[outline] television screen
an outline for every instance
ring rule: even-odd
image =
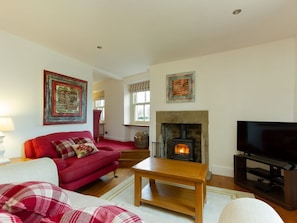
[[[297,162],[297,123],[281,122],[270,122],[248,121],[237,121],[237,150],[249,154],[253,154],[284,161],[289,162],[296,164]]]

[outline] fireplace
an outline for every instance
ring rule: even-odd
[[[158,144],[158,151],[157,155],[164,158],[177,159],[188,159],[183,153],[172,155],[174,154],[171,149],[173,144],[174,144],[176,139],[180,139],[184,140],[187,139],[192,142],[192,149],[189,154],[191,157],[189,160],[193,159],[194,162],[199,162],[207,164],[209,163],[208,154],[208,111],[156,111],[156,137]],[[185,126],[186,130],[186,134],[185,136],[182,130]],[[183,141],[181,141],[177,144],[187,144]]]
[[[172,123],[162,123],[161,128],[164,153],[164,158],[184,160],[190,161],[201,162],[201,124]]]
[[[194,152],[194,140],[192,139],[184,139],[178,138],[176,139],[172,139],[171,142],[172,144],[170,150],[171,155],[171,159],[183,160],[188,161],[194,161],[195,157]]]
[[[174,138],[170,140],[169,145],[169,155],[171,159],[176,159],[180,160],[193,161],[195,160],[195,153],[194,149],[195,143],[194,145],[195,139],[191,139],[187,138],[188,127],[189,126],[185,124],[181,124],[180,127],[180,132],[181,138]],[[169,128],[167,132],[170,130]]]

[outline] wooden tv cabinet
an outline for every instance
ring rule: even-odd
[[[263,158],[257,156],[241,155],[234,155],[234,183],[254,193],[283,207],[288,210],[297,210],[297,168],[293,166],[289,169],[285,163],[280,162]],[[252,160],[253,166],[248,166],[247,160]],[[256,165],[259,164],[259,167]]]

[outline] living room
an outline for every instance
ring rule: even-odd
[[[5,140],[7,157],[18,157],[23,155],[23,145],[24,141],[35,136],[57,131],[62,131],[88,129],[92,131],[92,91],[97,89],[104,90],[107,103],[106,109],[106,127],[108,133],[107,137],[119,140],[128,140],[127,133],[128,129],[122,125],[125,121],[124,95],[127,90],[123,88],[133,81],[150,77],[151,103],[150,142],[157,141],[155,115],[156,111],[209,110],[209,159],[210,169],[213,173],[229,176],[233,176],[233,162],[232,157],[236,152],[236,120],[249,120],[292,121],[296,120],[296,85],[295,81],[296,77],[296,38],[291,38],[246,48],[195,58],[156,65],[152,66],[149,72],[131,77],[124,80],[107,80],[96,85],[92,88],[92,69],[86,65],[40,46],[1,31],[1,57],[2,61],[1,72],[5,77],[1,83],[1,115],[14,117],[15,131],[8,133]],[[86,124],[42,126],[43,102],[43,69],[51,70],[88,81],[88,111]],[[183,103],[166,103],[166,75],[186,71],[196,71],[195,102]],[[112,105],[107,102],[112,101]]]
[[[92,130],[92,90],[104,90],[106,102],[106,122],[105,129],[109,131],[106,137],[119,140],[130,140],[129,129],[123,125],[127,111],[124,100],[128,93],[127,89],[128,83],[150,79],[151,103],[151,118],[149,132],[151,142],[157,141],[155,116],[157,111],[172,111],[205,110],[209,111],[209,168],[213,173],[229,176],[233,176],[233,162],[232,157],[236,152],[236,120],[247,120],[295,121],[297,116],[296,101],[296,37],[289,38],[245,48],[194,58],[153,65],[148,72],[132,76],[121,80],[109,79],[97,84],[92,87],[93,77],[93,68],[81,62],[29,41],[5,32],[0,31],[1,44],[1,75],[4,77],[1,82],[1,116],[12,116],[15,126],[15,131],[8,133],[5,139],[7,149],[5,155],[9,157],[16,157],[23,156],[23,144],[26,139],[51,132],[86,129]],[[87,123],[81,124],[43,126],[43,69],[82,79],[88,81]],[[183,103],[166,103],[166,75],[195,70],[195,102]]]
[[[46,47],[1,30],[0,35],[0,59],[1,63],[0,70],[2,78],[0,92],[0,116],[12,116],[16,130],[7,133],[5,138],[6,156],[10,158],[24,156],[23,145],[26,140],[38,136],[54,132],[84,130],[92,130],[93,124],[92,114],[93,104],[92,91],[102,90],[105,92],[106,108],[105,130],[108,131],[107,138],[123,141],[133,139],[133,130],[129,127],[122,126],[126,123],[127,107],[128,85],[139,81],[150,80],[151,102],[151,119],[149,128],[150,144],[158,140],[156,125],[156,111],[208,111],[209,117],[208,133],[209,137],[209,168],[212,173],[225,176],[233,176],[233,156],[236,152],[236,120],[243,120],[280,121],[297,122],[297,104],[296,100],[297,92],[297,36],[292,36],[278,40],[202,56],[151,65],[147,71],[120,79],[110,78],[93,84],[94,67]],[[87,122],[83,124],[57,125],[43,126],[43,70],[47,70],[88,81]],[[166,75],[180,73],[190,71],[195,71],[195,101],[184,103],[166,103]]]

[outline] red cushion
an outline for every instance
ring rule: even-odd
[[[108,206],[93,207],[89,207],[83,208],[76,210],[71,210],[64,213],[46,219],[42,219],[41,222],[50,223],[56,223],[54,222],[61,223],[109,223],[113,222],[120,223],[142,223],[143,221],[135,214],[117,206],[107,205]]]
[[[73,148],[72,149],[72,145],[76,145],[75,144],[72,139],[61,139],[63,140],[52,141],[52,144],[55,146],[56,150],[62,158],[62,159],[66,159],[70,157],[75,156],[76,154]]]
[[[94,143],[93,142],[90,138],[86,137],[72,137],[72,139],[75,143],[76,144],[90,143]]]
[[[24,210],[15,214],[16,215],[25,223],[40,223],[42,218],[46,217],[43,215],[42,215],[29,211]]]
[[[58,153],[55,149],[51,142],[54,141],[66,139],[74,137],[84,137],[89,138],[94,144],[95,142],[92,138],[91,132],[89,131],[75,131],[73,132],[59,132],[37,137],[32,140],[33,145],[35,154],[36,154],[36,158],[46,157],[55,158],[59,158],[59,154]]]
[[[25,155],[27,158],[35,158],[36,156],[35,151],[33,145],[33,141],[34,140],[30,139],[26,141],[25,141],[24,145],[24,149]]]
[[[2,184],[0,187],[0,207],[5,210],[11,213],[16,213],[20,212],[25,211],[33,212],[45,216],[50,216],[55,215],[58,213],[63,213],[66,211],[71,209],[70,201],[66,193],[63,192],[62,189],[50,183],[33,181],[27,181],[29,182],[19,183]]]
[[[67,168],[68,164],[67,163],[64,159],[60,158],[53,158],[53,160],[55,163],[57,167],[58,171],[62,170],[66,168]]]
[[[58,152],[55,149],[51,142],[47,138],[43,137],[38,137],[34,139],[33,138],[32,142],[34,149],[34,153],[35,151],[36,158],[47,157],[54,158],[58,158],[59,156]]]
[[[17,216],[5,211],[1,210],[0,211],[0,222],[3,223],[22,223],[22,220]]]

